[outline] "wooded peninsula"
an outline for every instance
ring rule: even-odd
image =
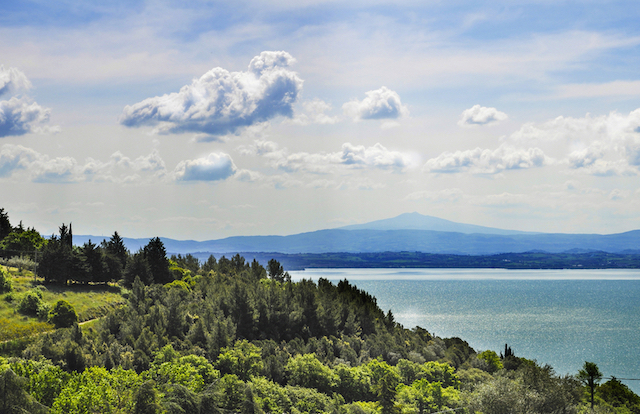
[[[137,252],[128,252],[116,231],[107,242],[74,246],[71,226],[61,225],[59,234],[44,240],[36,230],[10,224],[7,213],[0,209],[0,295],[0,413],[334,413],[338,414],[509,413],[571,413],[602,412],[640,414],[640,397],[615,378],[605,380],[594,362],[588,362],[574,375],[559,375],[550,367],[518,355],[507,345],[501,350],[475,350],[461,338],[438,338],[423,327],[406,328],[395,321],[392,311],[380,309],[375,298],[344,279],[335,285],[326,279],[293,281],[279,260],[271,258],[265,267],[256,259],[249,261],[239,254],[202,261],[191,255],[168,257],[161,239],[155,238]]]

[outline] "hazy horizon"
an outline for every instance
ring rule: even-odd
[[[52,235],[62,223],[72,222],[75,235],[111,235],[114,231],[131,238],[160,236],[181,240],[209,240],[242,235],[288,235],[385,219],[411,212],[474,225],[531,232],[612,234],[640,229],[640,80],[637,69],[640,62],[640,8],[632,1],[549,2],[545,1],[357,2],[304,1],[172,2],[150,1],[95,3],[73,1],[61,2],[4,2],[0,8],[0,111],[0,203],[12,221]]]

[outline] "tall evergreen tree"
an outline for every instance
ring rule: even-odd
[[[169,268],[169,261],[166,255],[166,250],[163,243],[159,237],[155,237],[144,247],[143,252],[144,257],[149,266],[154,283],[166,284],[174,280]]]
[[[6,237],[12,230],[8,214],[4,209],[5,208],[0,208],[0,241]]]

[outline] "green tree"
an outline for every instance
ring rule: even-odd
[[[143,252],[144,259],[147,261],[154,284],[155,283],[165,284],[174,280],[169,269],[169,261],[166,255],[166,250],[163,243],[159,237],[155,237],[149,241],[149,243],[144,247]]]
[[[492,373],[497,371],[503,368],[502,362],[499,356],[494,351],[486,350],[477,355],[477,358],[485,362],[486,362],[488,368],[488,372]]]
[[[267,266],[267,271],[269,278],[280,282],[284,282],[284,270],[282,265],[275,259],[270,259]]]
[[[103,242],[106,253],[116,258],[120,264],[122,270],[124,269],[129,252],[124,243],[124,241],[117,231],[112,235],[109,241]]]
[[[206,274],[217,269],[217,263],[216,258],[212,255],[210,255],[208,259],[203,263],[202,268],[203,272]]]
[[[26,292],[18,304],[18,311],[23,314],[31,316],[40,316],[40,315],[46,307],[46,305],[42,300],[42,293],[38,290],[32,290],[27,292]]]
[[[577,378],[586,386],[588,387],[590,394],[590,399],[591,409],[595,408],[594,407],[594,402],[595,390],[598,384],[602,378],[602,375],[596,363],[585,361],[583,368],[579,370]]]
[[[0,366],[0,413],[7,414],[38,413],[46,413],[46,408],[41,406],[25,391],[26,379],[17,375],[12,369],[7,366]]]
[[[394,412],[395,403],[396,389],[400,382],[400,377],[395,368],[383,361],[377,359],[371,361],[366,365],[371,374],[371,383],[372,389],[377,396],[381,409],[381,414],[390,414]]]
[[[105,283],[109,281],[108,270],[109,270],[105,261],[103,252],[103,250],[89,240],[80,248],[80,254],[83,256],[83,260],[86,265],[86,269],[87,275],[86,280],[89,281],[101,283]]]
[[[329,394],[337,387],[338,377],[330,368],[319,361],[315,353],[309,354],[297,355],[289,360],[285,368],[285,371],[290,384],[307,388],[314,388],[323,393]]]
[[[37,250],[42,248],[47,241],[41,236],[39,232],[34,229],[28,229],[20,232],[12,232],[5,237],[0,244],[0,248],[10,255],[32,255]]]
[[[159,414],[161,411],[161,407],[158,401],[158,394],[156,390],[154,381],[150,380],[144,382],[139,388],[135,396],[135,404],[133,414]]]
[[[8,214],[5,210],[4,208],[0,208],[0,241],[1,241],[7,236],[11,233],[12,229],[9,218]]]
[[[244,339],[237,341],[233,347],[222,348],[221,352],[215,365],[223,374],[234,374],[241,380],[245,381],[249,380],[252,376],[259,375],[262,371],[264,367],[260,348]]]
[[[59,300],[52,308],[49,313],[49,321],[54,324],[56,328],[64,328],[72,326],[73,324],[77,322],[77,314],[73,306],[64,300]]]
[[[132,412],[136,404],[136,393],[142,382],[140,377],[134,371],[121,369],[107,370],[103,367],[91,367],[78,374],[74,375],[64,388],[51,407],[51,414],[88,413],[113,413]]]

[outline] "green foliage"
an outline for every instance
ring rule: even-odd
[[[431,412],[435,412],[454,408],[459,405],[460,399],[459,391],[450,386],[443,389],[441,382],[430,382],[425,379],[418,379],[410,385],[401,384],[397,389],[398,393],[397,398],[402,408],[402,413],[411,414],[422,414],[426,411]]]
[[[0,293],[10,292],[12,290],[12,286],[11,279],[9,273],[4,267],[0,266]]]
[[[158,401],[158,393],[155,388],[155,383],[152,381],[144,381],[139,388],[135,396],[134,410],[133,414],[159,414],[161,411],[161,407]]]
[[[371,374],[372,391],[376,394],[381,407],[381,414],[389,414],[394,412],[394,401],[397,387],[400,383],[400,377],[396,369],[385,362],[377,359],[367,363],[367,368]]]
[[[51,410],[51,414],[94,413],[109,413],[132,412],[135,406],[137,391],[142,382],[141,378],[133,371],[120,368],[113,370],[107,370],[101,367],[91,367],[79,374],[74,375],[63,389],[53,404]]]
[[[590,396],[590,400],[591,408],[593,409],[595,401],[594,400],[596,387],[602,378],[602,374],[596,364],[592,362],[585,361],[582,369],[578,373],[577,377],[588,389]]]
[[[64,328],[69,327],[76,323],[78,318],[74,307],[64,300],[59,300],[53,307],[49,312],[49,321],[54,324],[55,328]]]
[[[2,250],[13,256],[20,256],[26,254],[32,254],[37,250],[41,249],[45,245],[46,241],[36,229],[26,229],[28,230],[14,231],[7,235],[0,243],[0,250]]]
[[[26,381],[23,377],[19,377],[9,366],[0,364],[0,397],[0,412],[4,414],[41,413],[46,413],[46,408],[37,403],[24,389]]]
[[[241,340],[236,342],[232,348],[226,347],[222,349],[215,366],[224,374],[233,374],[238,376],[241,380],[246,381],[252,377],[261,373],[264,367],[261,355],[261,349],[246,340]]]
[[[11,367],[16,374],[27,379],[27,382],[24,387],[39,403],[50,407],[66,385],[71,377],[71,375],[49,361],[42,359],[37,360],[17,360],[11,363]]]
[[[31,290],[26,292],[19,302],[17,308],[19,312],[25,315],[44,318],[47,316],[49,310],[47,305],[42,300],[42,293],[38,290]]]
[[[485,350],[477,355],[477,358],[485,362],[486,364],[486,370],[491,373],[495,372],[504,368],[501,360],[499,356],[493,351],[489,350]]]
[[[291,385],[309,388],[314,388],[321,392],[328,394],[332,392],[337,387],[338,376],[328,367],[320,362],[314,353],[311,354],[297,355],[289,360],[285,368],[288,380]]]
[[[52,407],[52,413],[227,413],[301,413],[382,414],[417,413],[469,406],[468,411],[521,413],[548,412],[575,414],[582,388],[576,379],[558,377],[552,370],[521,359],[509,369],[496,369],[493,376],[473,366],[488,367],[493,355],[486,353],[479,359],[469,344],[459,338],[439,339],[420,327],[408,331],[394,321],[391,313],[380,310],[374,297],[345,281],[334,284],[327,280],[294,282],[266,277],[268,271],[255,260],[249,263],[240,256],[208,260],[201,269],[195,269],[196,259],[178,256],[173,259],[173,272],[181,277],[159,285],[148,261],[149,252],[144,250],[127,258],[123,276],[130,289],[126,291],[127,301],[90,327],[77,325],[36,336],[13,354],[24,357],[10,362],[19,384],[31,400]],[[100,247],[90,244],[67,251],[74,269],[82,268],[100,257],[120,267],[119,260],[106,241]],[[53,289],[68,295],[78,286],[77,273],[71,287],[50,286],[44,297],[53,303],[51,293]],[[612,395],[625,394],[618,389],[597,395],[603,407],[614,407]],[[57,239],[58,248],[67,249],[71,233],[67,227]],[[0,337],[7,326],[0,317]],[[81,302],[64,299],[79,309]],[[99,282],[86,278],[92,286]]]
[[[12,227],[9,218],[8,214],[5,210],[4,208],[0,208],[0,241],[1,241],[6,237],[9,235],[12,230]]]
[[[636,414],[640,413],[640,396],[631,391],[627,386],[614,377],[603,384],[598,386],[596,390],[596,398],[608,406],[613,408],[613,410],[622,413],[632,413]]]

